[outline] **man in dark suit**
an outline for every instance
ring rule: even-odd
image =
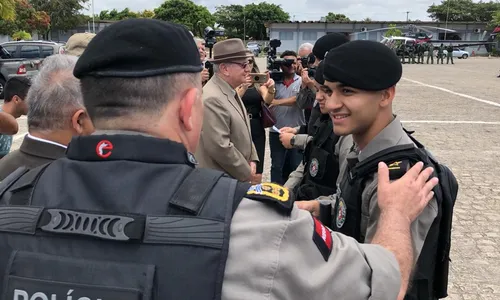
[[[94,127],[84,107],[79,80],[73,76],[73,70],[78,58],[74,56],[57,54],[44,59],[44,64],[40,72],[31,85],[26,100],[28,107],[28,133],[25,137],[19,149],[10,153],[0,160],[0,180],[4,180],[7,176],[20,167],[33,168],[65,156],[66,148],[73,136],[90,134],[94,131]]]

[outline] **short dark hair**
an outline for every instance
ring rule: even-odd
[[[177,73],[151,77],[137,78],[103,77],[84,77],[80,79],[84,105],[92,121],[105,120],[119,117],[132,116],[138,113],[142,113],[153,114],[157,112],[173,98],[183,91],[186,86],[196,87],[198,85],[201,91],[201,84],[200,73]]]
[[[297,57],[297,53],[295,51],[289,50],[287,50],[283,52],[280,56],[280,58],[284,58],[286,56],[292,56]]]
[[[18,96],[19,97],[23,100],[25,100],[28,93],[28,91],[31,85],[31,81],[30,79],[26,77],[16,76],[17,77],[13,77],[8,80],[5,86],[4,93],[4,102],[10,102],[14,96]]]

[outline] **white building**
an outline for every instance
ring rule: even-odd
[[[269,40],[278,39],[281,41],[281,47],[277,48],[277,52],[282,52],[286,50],[292,50],[297,51],[299,46],[303,43],[308,42],[314,44],[317,39],[328,33],[337,32],[346,34],[351,36],[351,40],[359,39],[381,41],[386,30],[390,23],[399,26],[408,26],[412,24],[418,26],[427,26],[452,29],[457,33],[446,32],[446,40],[455,40],[484,41],[488,39],[490,32],[486,31],[487,23],[465,22],[448,22],[447,24],[436,22],[403,22],[399,21],[359,22],[333,22],[307,21],[297,22],[277,23],[267,23]],[[445,39],[445,31],[426,27],[433,35],[433,39]],[[484,46],[480,46],[481,50],[485,52]],[[409,30],[401,29],[402,33]],[[477,46],[473,49],[478,53]]]

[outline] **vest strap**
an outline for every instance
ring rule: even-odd
[[[224,173],[215,170],[201,169],[195,168],[188,174],[169,202],[173,206],[194,215],[198,215],[203,205],[213,188],[224,174]]]

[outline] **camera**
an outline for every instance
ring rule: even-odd
[[[311,65],[314,64],[315,60],[315,58],[314,54],[311,53],[307,56],[305,56],[300,58],[301,62],[303,68],[308,68],[310,64]]]
[[[282,70],[282,66],[290,67],[294,63],[294,59],[284,59],[276,57],[276,49],[281,46],[281,41],[277,39],[270,40],[269,46],[264,49],[267,53],[267,69],[269,70],[270,76],[276,83],[281,83],[284,79],[284,74]]]

